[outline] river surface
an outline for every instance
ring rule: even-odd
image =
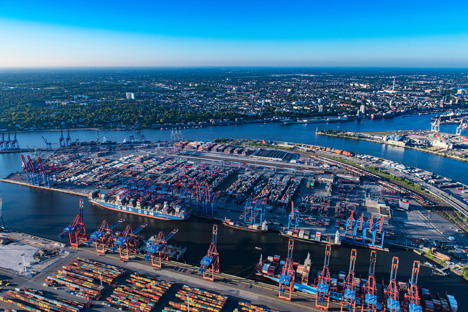
[[[324,123],[304,125],[254,124],[181,130],[185,139],[200,140],[212,140],[219,137],[234,138],[250,138],[272,140],[280,140],[334,147],[350,151],[373,155],[405,163],[455,179],[468,184],[468,176],[464,174],[468,168],[468,164],[434,155],[369,142],[335,138],[315,135],[316,129],[340,129],[354,131],[385,131],[404,129],[426,129],[430,127],[430,115],[372,121],[368,120],[339,123]],[[3,217],[8,228],[56,240],[58,235],[69,222],[76,216],[80,197],[4,183],[0,183],[0,197],[3,197]],[[208,249],[211,238],[212,222],[206,219],[194,218],[186,222],[162,221],[118,213],[92,206],[85,200],[85,222],[89,234],[98,228],[103,219],[108,219],[111,223],[121,218],[126,218],[126,222],[115,229],[123,230],[126,224],[131,224],[134,229],[145,222],[149,225],[140,233],[147,237],[162,231],[169,233],[174,227],[180,230],[171,240],[172,244],[187,246],[186,263],[197,265]],[[218,247],[221,261],[221,270],[228,273],[246,276],[253,271],[253,264],[257,262],[260,256],[280,255],[284,258],[287,252],[287,240],[280,237],[275,233],[260,234],[236,230],[219,225]],[[419,281],[420,286],[430,289],[434,295],[438,292],[442,295],[447,293],[455,295],[461,307],[468,306],[468,283],[459,277],[452,274],[445,277],[431,275],[431,269],[422,266]],[[392,256],[400,257],[399,280],[408,281],[411,273],[411,267],[414,260],[427,261],[413,253],[401,251],[393,251],[388,253],[379,252],[376,269],[377,281],[384,279],[388,283]],[[296,242],[293,260],[302,262],[310,252],[314,270],[323,266],[324,246]],[[58,142],[59,132],[46,131],[40,132],[17,133],[21,147],[44,147],[42,136],[53,142]],[[350,247],[333,247],[330,266],[333,274],[348,270]],[[19,154],[0,154],[0,177],[5,177],[10,173],[22,170]],[[370,250],[359,248],[356,268],[357,276],[367,277]],[[139,133],[128,131],[100,131],[100,137],[119,142],[133,134],[139,138]],[[82,141],[95,140],[98,132],[89,130],[71,131],[72,140],[78,138]],[[153,141],[170,139],[170,131],[144,130],[146,138]],[[441,131],[454,132],[456,126],[443,126]],[[256,246],[261,247],[263,251],[255,250]]]

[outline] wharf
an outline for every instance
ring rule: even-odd
[[[286,311],[309,311],[313,312],[321,311],[315,308],[315,295],[299,292],[293,292],[291,302],[278,299],[278,286],[264,283],[224,273],[215,273],[215,282],[205,280],[198,274],[198,267],[174,261],[165,261],[163,269],[155,270],[151,267],[151,263],[143,260],[143,256],[139,255],[129,262],[122,262],[117,254],[98,255],[92,247],[64,248],[69,252],[68,256],[62,258],[33,277],[26,279],[8,270],[1,270],[1,274],[11,277],[12,284],[3,290],[8,290],[16,288],[34,288],[46,293],[52,293],[71,300],[80,300],[74,296],[64,293],[62,287],[54,288],[44,286],[44,279],[61,268],[75,258],[81,257],[98,261],[125,269],[130,273],[137,272],[142,275],[174,282],[176,288],[182,285],[189,285],[230,297],[225,311],[233,311],[239,301],[247,301],[256,305],[265,306],[275,310]],[[114,309],[103,305],[102,301],[94,301],[91,311],[114,311]],[[173,288],[158,305],[158,309],[163,307],[176,294]],[[0,308],[11,308],[5,302],[0,302]],[[333,309],[338,310],[339,306],[332,302]],[[107,290],[103,297],[107,297]]]
[[[34,185],[27,183],[6,178],[7,179],[0,179],[0,182],[10,183],[13,184],[30,187],[45,190],[59,192],[77,196],[86,197],[88,196],[88,192],[84,191],[83,192],[68,190],[50,187],[47,187]]]

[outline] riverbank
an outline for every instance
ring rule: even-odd
[[[391,142],[387,141],[372,139],[367,137],[363,137],[360,133],[350,135],[345,132],[341,133],[335,133],[320,131],[315,133],[318,135],[355,140],[360,141],[365,141],[374,143],[387,145],[401,148],[414,150],[434,155],[452,159],[463,162],[468,162],[468,158],[463,158],[456,155],[450,154],[443,152],[433,151],[426,148],[422,148],[411,146],[406,146]]]

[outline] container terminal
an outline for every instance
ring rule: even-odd
[[[348,273],[331,274],[329,267],[332,245],[324,246],[324,261],[322,270],[312,270],[309,256],[302,265],[294,260],[294,239],[283,245],[288,252],[284,261],[278,256],[269,256],[263,261],[261,257],[257,265],[257,274],[277,283],[273,285],[221,273],[219,269],[222,256],[217,249],[218,226],[213,224],[212,241],[206,243],[208,253],[201,259],[199,268],[169,259],[168,240],[177,233],[177,229],[166,235],[160,233],[156,239],[144,241],[138,235],[138,230],[113,233],[113,228],[125,221],[121,220],[110,226],[104,221],[102,226],[90,235],[86,235],[86,226],[82,219],[82,207],[71,225],[64,230],[69,236],[69,246],[29,236],[26,242],[22,241],[26,235],[13,232],[2,233],[2,239],[7,238],[21,245],[51,245],[61,250],[44,261],[25,264],[20,268],[2,269],[0,273],[3,287],[0,292],[0,306],[9,311],[16,309],[34,311],[80,311],[84,310],[105,311],[115,309],[137,311],[304,311],[340,310],[345,311],[459,311],[456,299],[449,294],[434,294],[417,284],[420,262],[413,262],[413,272],[409,283],[397,280],[398,257],[393,258],[389,279],[379,284],[374,277],[377,252],[372,250],[367,278],[357,278],[354,273],[354,267],[357,256],[357,249],[351,249]],[[7,244],[4,253],[8,260],[17,246]]]
[[[356,281],[351,288],[343,286],[343,273],[324,282],[322,272],[308,272],[306,280],[296,279],[297,274],[303,276],[307,261],[302,265],[293,261],[292,252],[295,241],[322,244],[327,252],[334,245],[347,244],[384,251],[394,247],[409,249],[425,248],[426,240],[443,241],[448,233],[440,226],[445,220],[428,220],[426,212],[433,205],[429,200],[389,182],[377,181],[355,169],[341,167],[315,156],[307,157],[300,153],[213,143],[215,142],[184,142],[134,145],[121,144],[70,146],[36,159],[21,155],[25,172],[10,175],[6,181],[37,187],[80,194],[104,209],[109,208],[99,203],[111,203],[122,211],[151,217],[174,216],[183,212],[186,216],[181,221],[195,215],[220,221],[226,226],[257,232],[276,231],[285,238],[288,245],[288,257],[283,261],[277,256],[258,261],[258,274],[279,283],[280,298],[286,298],[285,292],[297,288],[312,296],[316,306],[335,300],[345,309],[366,303],[365,282]],[[134,230],[128,227],[116,235],[112,229],[125,221],[120,220],[110,226],[106,221],[88,238],[82,216],[82,204],[77,216],[60,235],[69,238],[69,246],[95,249],[97,254],[118,254],[122,261],[129,261],[140,254],[156,268],[161,268],[169,258],[180,259],[184,252],[182,247],[168,245],[167,241],[177,233],[177,229],[168,234],[161,233],[147,241],[137,235],[145,224]],[[456,303],[452,297],[436,296],[423,296],[424,291],[417,288],[418,299],[406,299],[406,291],[414,291],[414,287],[397,281],[394,277],[388,286],[379,286],[382,296],[378,297],[380,308],[384,306],[389,310],[397,300],[402,307],[418,300],[425,311],[431,311],[430,302]],[[202,259],[199,274],[208,280],[215,280],[219,270],[219,255],[216,249],[216,237],[214,228],[212,241],[206,256]],[[402,299],[395,299],[396,291],[388,292],[392,287],[398,289]],[[435,254],[440,252],[429,248]]]

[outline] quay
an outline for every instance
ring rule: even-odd
[[[223,273],[215,273],[215,281],[211,282],[203,279],[198,272],[198,267],[175,261],[165,261],[162,269],[153,269],[150,262],[144,261],[142,256],[137,256],[128,261],[121,261],[118,254],[97,254],[94,248],[80,246],[79,248],[67,247],[62,250],[69,255],[60,258],[54,263],[33,276],[27,278],[10,270],[0,269],[0,280],[10,281],[10,285],[3,288],[0,292],[0,296],[5,296],[6,291],[21,288],[35,289],[48,294],[53,293],[57,297],[84,302],[83,300],[65,292],[63,287],[46,287],[44,283],[45,278],[51,275],[71,261],[79,257],[100,262],[127,270],[127,276],[136,271],[140,275],[175,283],[173,287],[157,305],[155,310],[160,310],[168,304],[169,300],[173,300],[176,290],[181,288],[181,285],[188,285],[229,297],[228,302],[223,311],[234,311],[239,301],[246,302],[274,310],[287,311],[309,311],[313,312],[321,311],[315,308],[315,296],[297,291],[293,293],[291,302],[278,299],[278,286]],[[102,300],[92,301],[92,311],[113,311],[114,309],[104,305]],[[0,301],[0,308],[11,309],[15,307]],[[107,289],[103,294],[103,298],[108,297],[111,291]],[[339,307],[337,303],[332,303],[333,309]],[[119,285],[123,282],[122,278],[118,281]],[[42,241],[42,237],[36,239]],[[34,236],[26,235],[30,238]]]

